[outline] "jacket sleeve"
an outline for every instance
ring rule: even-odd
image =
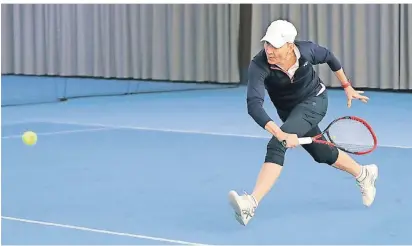
[[[330,68],[334,73],[342,68],[342,66],[340,62],[330,50],[324,47],[310,41],[309,46],[310,56],[312,60],[311,63],[314,65],[327,63]]]
[[[265,95],[265,87],[264,82],[269,72],[264,70],[264,69],[259,67],[254,61],[251,61],[248,72],[247,98],[247,105],[248,113],[258,125],[264,128],[267,123],[272,120],[268,115],[264,109],[263,106]]]

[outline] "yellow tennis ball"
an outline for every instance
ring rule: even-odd
[[[31,131],[27,131],[23,134],[22,138],[23,142],[27,145],[32,145],[36,144],[37,140],[37,134],[35,132]]]

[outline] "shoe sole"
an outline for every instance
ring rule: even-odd
[[[237,200],[241,197],[234,191],[230,191],[229,194],[229,198],[230,204],[232,208],[235,212],[235,217],[238,222],[242,225],[245,226],[245,224],[242,219],[241,216],[241,209],[239,206],[239,200]]]

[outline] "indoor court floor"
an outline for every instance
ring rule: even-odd
[[[235,220],[226,196],[230,189],[250,192],[262,163],[270,136],[253,121],[247,113],[244,87],[233,89],[144,94],[129,96],[85,98],[63,102],[2,108],[2,244],[147,244],[250,244],[412,244],[412,193],[408,191],[412,184],[412,132],[408,130],[412,126],[411,94],[401,93],[365,92],[371,98],[368,104],[354,102],[351,109],[346,108],[346,100],[343,91],[329,90],[329,111],[322,124],[323,128],[334,118],[345,115],[355,115],[366,119],[375,130],[379,141],[379,148],[371,154],[355,158],[363,164],[376,163],[380,169],[375,203],[369,208],[363,207],[359,189],[351,177],[328,166],[316,163],[300,148],[288,151],[284,171],[274,188],[261,204],[252,222],[246,227],[240,226]],[[25,146],[21,140],[21,134],[28,129],[39,134],[36,146]],[[264,103],[270,115],[279,122],[269,100]]]

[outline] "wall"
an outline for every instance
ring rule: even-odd
[[[50,101],[61,97],[123,93],[175,86],[168,83],[147,83],[148,80],[167,81],[194,81],[201,83],[213,82],[223,84],[246,83],[249,60],[262,46],[260,41],[268,25],[275,19],[288,19],[297,26],[299,39],[308,39],[327,47],[340,59],[347,75],[355,87],[400,90],[411,90],[412,50],[408,47],[411,42],[412,20],[408,14],[412,9],[411,5],[393,4],[347,5],[274,4],[268,5],[210,4],[188,5],[138,5],[77,5],[7,4],[2,7],[2,74],[62,76],[66,78],[3,77],[3,94],[2,106],[27,101]],[[328,86],[340,86],[327,64],[315,67]],[[68,79],[67,76],[76,76],[125,79],[130,78],[134,80],[116,80]],[[19,93],[17,87],[23,87]],[[17,84],[11,85],[11,80]]]
[[[117,95],[169,91],[177,91],[199,89],[208,89],[232,87],[237,85],[231,84],[224,85],[218,84],[194,83],[159,81],[128,80],[108,79],[80,78],[47,77],[45,76],[26,76],[2,75],[1,79],[2,89],[2,106],[7,106],[27,104],[44,103],[59,101],[66,98],[71,98],[89,96]]]

